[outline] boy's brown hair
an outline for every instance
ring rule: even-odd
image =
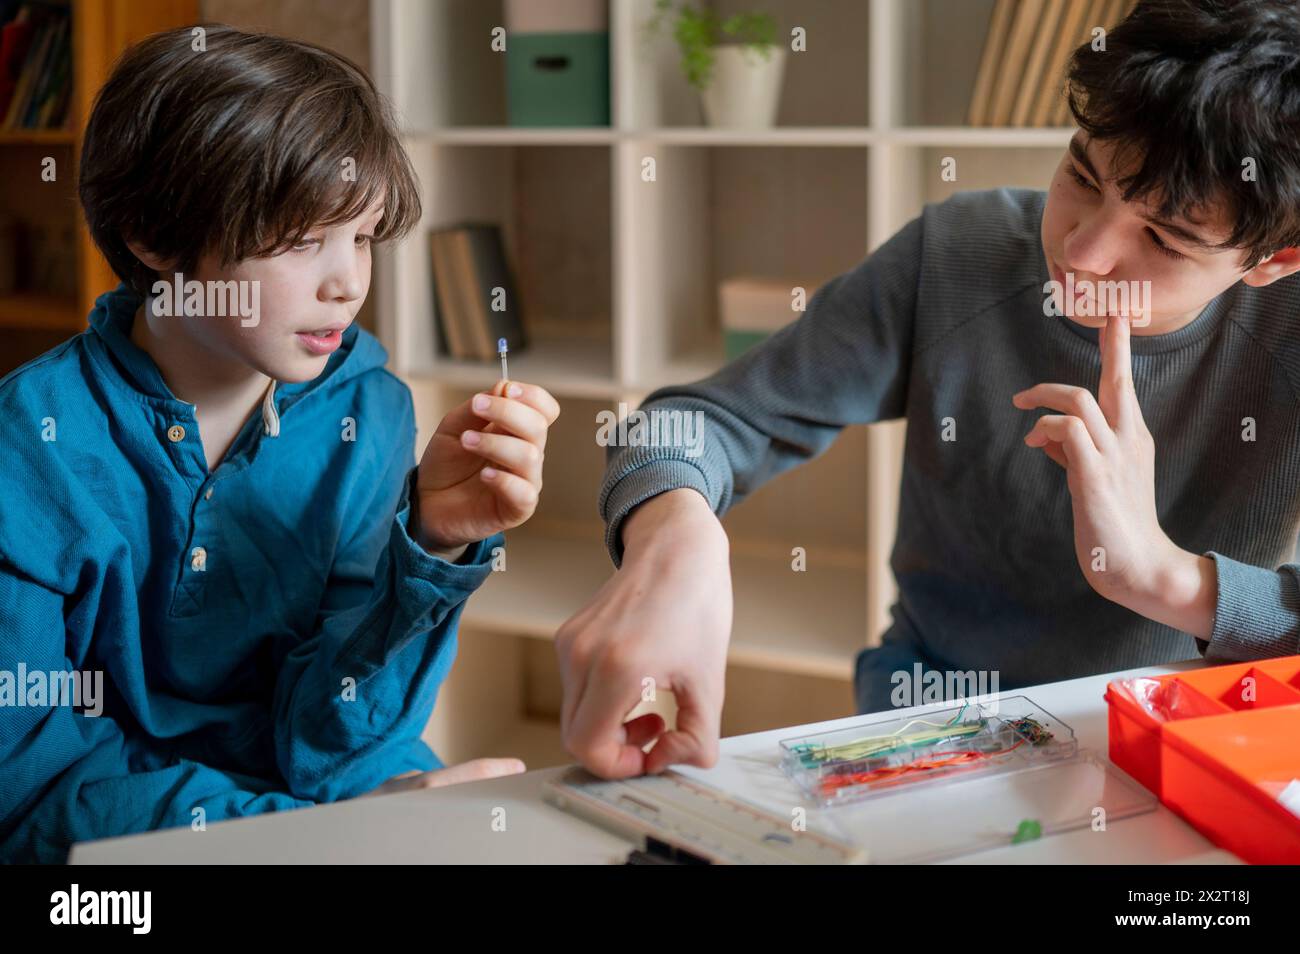
[[[419,222],[421,209],[416,178],[400,142],[391,110],[365,72],[347,58],[320,46],[266,34],[250,34],[217,23],[157,33],[124,52],[98,95],[85,132],[79,177],[79,194],[91,234],[117,275],[143,295],[159,277],[129,252],[127,238],[173,263],[176,271],[192,271],[203,254],[214,254],[222,266],[281,250],[300,241],[310,230],[352,220],[383,195],[385,210],[375,240],[403,237]]]

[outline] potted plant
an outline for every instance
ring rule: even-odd
[[[700,92],[705,117],[708,125],[722,127],[767,128],[775,124],[786,51],[777,44],[777,23],[770,14],[759,12],[738,13],[723,19],[711,10],[669,0],[657,0],[655,14],[650,23],[651,31],[660,32],[667,18],[672,17],[672,34],[680,49],[682,70],[688,83]]]

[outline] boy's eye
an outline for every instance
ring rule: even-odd
[[[1159,253],[1174,260],[1180,260],[1186,257],[1165,244],[1154,230],[1148,228],[1147,230],[1153,245]]]
[[[1147,232],[1153,245],[1159,253],[1173,260],[1181,260],[1186,257],[1165,244],[1154,230],[1148,228]],[[1068,170],[1069,175],[1081,186],[1089,191],[1098,192],[1099,190],[1080,173],[1072,164]]]
[[[313,247],[321,244],[321,239],[317,238],[305,238],[298,242],[289,246],[292,251],[299,252],[305,251]],[[368,247],[375,237],[368,235],[358,234],[355,238],[354,242],[357,247]]]
[[[1079,172],[1072,164],[1069,168],[1069,175],[1081,186],[1091,191],[1095,192],[1099,191],[1096,187],[1083,176]]]

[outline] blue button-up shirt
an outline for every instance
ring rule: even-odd
[[[98,298],[88,330],[0,380],[0,860],[61,861],[75,841],[300,807],[362,794],[403,771],[441,766],[420,737],[456,651],[456,625],[465,600],[487,577],[501,534],[471,546],[454,565],[426,552],[408,534],[409,498],[413,488],[415,424],[409,389],[383,367],[387,354],[373,336],[353,325],[321,375],[308,383],[272,384],[261,410],[248,420],[217,469],[208,472],[193,406],[174,397],[153,361],[129,339],[140,298],[123,286]]]

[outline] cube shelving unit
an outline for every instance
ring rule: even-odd
[[[21,276],[18,286],[0,294],[0,375],[84,329],[97,295],[116,286],[118,280],[92,240],[76,201],[77,169],[85,127],[95,95],[107,77],[115,58],[128,46],[149,34],[198,20],[199,0],[64,0],[59,4],[69,10],[71,42],[69,118],[62,129],[0,130],[0,207],[26,229],[68,233],[71,256],[59,267],[66,280],[63,288],[27,287],[27,276]],[[44,163],[54,159],[57,178],[47,183],[42,177]]]
[[[1009,185],[1045,188],[1073,130],[976,128],[962,126],[994,0],[714,0],[719,13],[765,8],[775,14],[783,34],[803,26],[808,49],[788,55],[777,125],[756,131],[709,128],[680,70],[672,39],[645,31],[654,0],[608,0],[612,122],[602,128],[513,128],[506,125],[503,54],[491,51],[491,30],[506,23],[500,0],[372,0],[373,73],[395,108],[424,194],[424,217],[418,235],[376,257],[377,324],[394,368],[415,394],[421,449],[443,412],[498,379],[498,366],[451,360],[437,352],[428,230],[465,220],[501,224],[533,340],[529,350],[510,357],[511,376],[547,387],[564,408],[548,442],[542,503],[530,524],[508,534],[507,569],[491,577],[465,608],[457,663],[426,735],[445,760],[519,754],[533,767],[567,761],[558,734],[559,686],[551,638],[612,573],[595,504],[605,462],[594,436],[600,409],[635,408],[655,387],[700,379],[724,364],[716,287],[725,278],[748,276],[786,280],[809,291],[854,266],[930,203],[957,191]],[[818,459],[768,482],[723,518],[731,539],[735,609],[723,730],[727,734],[851,715],[853,656],[883,633],[896,592],[888,561],[895,531],[904,428],[898,421],[850,428]],[[957,159],[957,182],[939,177],[944,157]],[[792,571],[793,548],[806,552],[807,570]],[[655,159],[654,182],[641,177],[645,158]]]

